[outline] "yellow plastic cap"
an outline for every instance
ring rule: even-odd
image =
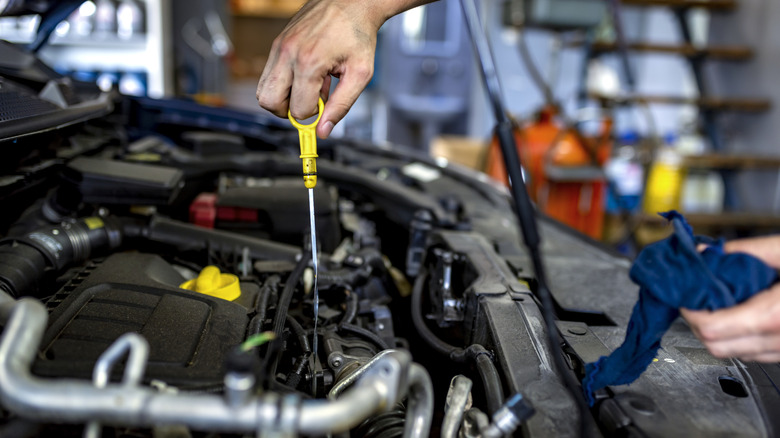
[[[204,268],[200,273],[197,278],[181,283],[180,288],[189,290],[230,301],[237,299],[241,294],[238,276],[231,274],[221,272],[218,267],[210,265]]]

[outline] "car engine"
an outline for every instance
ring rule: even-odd
[[[283,121],[223,108],[209,108],[185,101],[125,97],[62,77],[13,45],[0,43],[0,144],[4,151],[1,166],[0,314],[4,322],[0,345],[0,436],[179,437],[261,436],[420,437],[741,435],[766,436],[777,430],[777,420],[767,413],[778,403],[777,368],[711,357],[681,320],[666,335],[658,360],[635,384],[601,390],[593,407],[579,410],[564,377],[553,366],[552,355],[562,354],[572,379],[581,379],[585,365],[619,346],[638,290],[627,277],[630,261],[553,221],[540,217],[544,260],[549,272],[560,348],[550,349],[530,258],[524,249],[508,193],[483,175],[400,147],[333,139],[321,142],[316,211],[319,301],[316,333],[308,206],[300,175],[297,136]]]

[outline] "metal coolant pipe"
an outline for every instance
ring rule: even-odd
[[[407,380],[408,396],[403,438],[425,438],[429,436],[432,419],[433,403],[433,388],[430,376],[425,368],[418,364],[412,363],[409,369]],[[326,397],[331,400],[336,400],[350,387],[360,380],[366,374],[384,366],[385,357],[397,354],[399,350],[388,349],[377,354],[368,362],[334,385]]]
[[[99,423],[146,427],[169,424],[185,425],[196,430],[256,433],[261,430],[308,434],[339,433],[354,427],[374,413],[391,407],[403,398],[410,383],[430,389],[430,378],[413,365],[409,353],[397,351],[383,357],[375,370],[370,370],[337,400],[301,400],[298,396],[269,393],[252,399],[243,406],[230,406],[222,396],[207,394],[168,394],[130,384],[111,384],[101,389],[88,382],[70,379],[43,379],[32,375],[30,369],[40,344],[47,320],[47,311],[42,303],[26,298],[15,302],[0,299],[0,315],[7,315],[8,319],[0,339],[0,400],[3,406],[20,417],[48,422],[83,423],[95,421]],[[432,409],[424,402],[428,410],[413,422],[421,437],[427,435]]]
[[[408,379],[409,392],[407,413],[405,419],[404,433],[403,438],[424,438],[429,436],[432,418],[433,404],[433,389],[430,377],[426,369],[417,363],[412,363],[409,370]]]
[[[472,380],[462,375],[457,375],[452,379],[449,391],[447,395],[445,415],[441,427],[441,438],[456,438],[462,422],[465,412],[471,405],[471,396]]]

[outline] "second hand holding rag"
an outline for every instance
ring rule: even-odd
[[[608,356],[601,357],[598,361],[586,365],[586,375],[582,382],[584,391],[591,407],[596,401],[594,392],[607,386],[629,384],[638,378],[656,356],[664,334],[679,315],[679,308],[715,310],[736,305],[744,301],[778,281],[778,273],[762,261],[746,253],[724,253],[723,242],[700,236],[694,236],[692,229],[681,214],[675,211],[660,214],[672,223],[675,231],[670,238],[649,245],[640,253],[630,271],[631,280],[640,286],[639,298],[632,312],[623,344]],[[696,246],[701,243],[710,245],[700,253]]]

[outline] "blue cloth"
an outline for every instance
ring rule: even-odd
[[[640,286],[639,297],[631,316],[623,344],[608,356],[586,365],[586,374],[583,380],[583,389],[590,405],[594,403],[593,392],[606,386],[628,384],[638,378],[655,357],[663,335],[679,315],[679,308],[714,310],[732,306],[767,288],[778,280],[777,272],[755,257],[742,253],[723,253],[723,242],[693,235],[692,229],[681,214],[675,211],[660,214],[673,223],[674,234],[666,239],[647,246],[638,256],[630,271],[630,279]],[[706,243],[711,245],[700,254],[696,249],[697,243]]]

